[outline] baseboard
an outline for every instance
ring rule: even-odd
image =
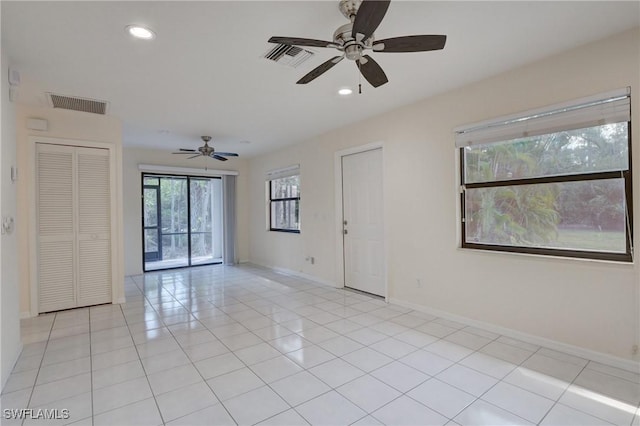
[[[262,264],[254,262],[246,262],[251,264],[268,269],[272,270],[272,271],[309,280],[320,284],[329,286],[335,288],[339,287],[333,282],[321,278],[313,275],[307,274],[302,272],[274,266]]]
[[[121,304],[126,303],[126,297],[123,297],[116,299],[116,301],[112,303],[114,304]]]
[[[31,315],[31,313],[30,311],[20,312],[20,319],[26,319],[31,318],[38,315]]]
[[[630,360],[569,344],[549,339],[508,328],[435,309],[430,307],[416,304],[394,298],[390,298],[388,302],[418,311],[471,326],[480,328],[492,332],[529,343],[555,350],[586,359],[637,373],[640,372],[640,362]]]

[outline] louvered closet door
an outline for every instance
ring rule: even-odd
[[[37,144],[37,202],[38,258],[39,312],[45,312],[76,307],[75,268],[74,256],[75,247],[74,178],[75,172],[73,147]]]
[[[78,220],[77,235],[78,243],[77,284],[77,298],[78,306],[85,306],[111,302],[111,258],[110,225],[111,221],[110,200],[110,172],[109,151],[105,149],[83,148],[76,148],[77,162],[77,208]]]

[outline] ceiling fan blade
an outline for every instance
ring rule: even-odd
[[[179,148],[179,151],[186,152],[196,152],[196,150],[194,149],[189,149]]]
[[[215,154],[221,156],[228,156],[237,157],[240,156],[236,153],[226,152],[221,152],[215,151]]]
[[[361,42],[370,38],[382,21],[388,9],[391,0],[363,0],[359,8],[354,21],[352,31],[352,37],[358,40],[357,34],[361,34],[364,36],[360,40]]]
[[[374,87],[378,87],[389,82],[386,75],[378,63],[372,59],[369,55],[364,55],[363,57],[367,61],[360,61],[360,64],[356,63],[361,73],[370,84]]]
[[[186,158],[188,159],[191,159],[201,156],[201,154],[198,154],[194,155],[190,157]]]
[[[267,41],[271,43],[276,43],[294,46],[324,47],[336,47],[338,46],[335,42],[313,39],[290,37],[286,37],[274,36]]]
[[[214,158],[221,161],[227,161],[228,159],[224,157],[220,156],[216,154],[214,154],[213,153],[212,158]]]
[[[171,154],[193,154],[197,152],[198,151],[192,150],[194,151],[180,152],[174,152]]]
[[[314,69],[299,80],[296,84],[306,84],[312,81],[330,69],[334,66],[344,58],[343,56],[335,56]]]
[[[377,52],[389,52],[393,53],[410,52],[419,52],[437,50],[443,49],[445,45],[447,36],[445,35],[414,35],[410,36],[398,37],[380,40],[376,40],[373,45],[373,50]]]

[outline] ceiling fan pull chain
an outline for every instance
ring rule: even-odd
[[[362,92],[361,85],[362,87],[361,80],[362,80],[361,65],[360,60],[357,61],[358,65],[358,70],[359,70],[358,74],[359,78],[358,89],[358,93],[361,94],[362,94]]]

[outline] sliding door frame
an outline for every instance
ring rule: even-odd
[[[143,272],[150,272],[186,268],[194,266],[201,266],[221,264],[222,260],[213,262],[192,264],[192,240],[191,217],[191,179],[223,179],[219,176],[213,176],[169,173],[159,172],[151,172],[141,171],[141,186],[142,190],[141,203],[141,208],[142,248],[142,266]],[[144,191],[145,187],[150,185],[145,185],[145,177],[155,177],[159,179],[164,177],[171,178],[182,178],[186,179],[186,185],[187,193],[186,197],[187,207],[187,265],[177,266],[147,270],[145,258],[145,230],[144,211],[145,207],[144,198]],[[158,185],[158,223],[161,224],[161,203],[162,199],[160,189],[160,185]],[[162,257],[162,231],[158,227],[158,251]],[[224,227],[221,230],[224,235]],[[221,204],[220,208],[224,208]]]

